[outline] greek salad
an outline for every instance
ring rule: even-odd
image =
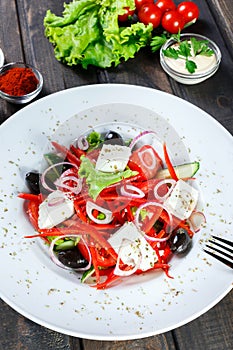
[[[195,186],[195,175],[199,168],[199,161],[174,166],[165,142],[158,151],[152,142],[148,142],[148,134],[152,139],[157,137],[154,131],[142,131],[132,139],[124,137],[114,130],[101,133],[92,129],[89,133],[82,135],[68,147],[52,140],[53,151],[43,155],[48,165],[43,172],[27,172],[25,179],[29,191],[17,194],[24,202],[27,216],[36,232],[26,238],[40,238],[44,240],[52,260],[60,267],[77,272],[82,282],[98,289],[104,289],[114,286],[129,276],[142,274],[161,269],[170,277],[170,262],[174,254],[187,254],[192,245],[192,237],[205,221],[204,214],[197,209],[199,193]]]

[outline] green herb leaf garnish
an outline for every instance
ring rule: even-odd
[[[197,68],[197,67],[196,63],[191,60],[186,60],[186,62],[185,66],[187,70],[191,73],[194,73]]]
[[[209,42],[206,40],[197,40],[193,37],[190,38],[190,40],[191,41],[185,40],[181,42],[180,39],[180,35],[175,35],[177,36],[172,36],[174,40],[176,40],[178,44],[177,48],[171,47],[165,50],[163,50],[163,54],[167,57],[171,58],[176,59],[180,58],[185,60],[185,66],[189,73],[193,74],[196,71],[197,67],[196,62],[192,61],[192,57],[197,57],[195,56],[201,55],[209,57],[213,55],[214,51],[208,47]]]

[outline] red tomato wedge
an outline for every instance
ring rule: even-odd
[[[147,179],[150,179],[154,177],[158,171],[162,166],[162,161],[160,157],[159,157],[157,153],[152,146],[148,145],[145,145],[133,152],[130,158],[130,162],[133,163],[137,164],[139,168],[140,168]]]

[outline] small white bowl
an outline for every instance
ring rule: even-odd
[[[10,95],[0,90],[0,97],[11,103],[18,104],[24,104],[29,102],[33,99],[39,94],[42,89],[43,85],[43,78],[40,72],[34,67],[28,64],[27,64],[20,62],[15,62],[4,65],[0,69],[0,76],[4,75],[5,73],[11,69],[16,67],[23,68],[29,68],[32,70],[38,81],[38,82],[37,86],[35,90],[27,94],[18,96],[12,95]]]
[[[192,36],[197,40],[203,40],[208,41],[208,47],[213,50],[215,59],[212,65],[204,70],[196,73],[182,72],[175,69],[175,65],[172,65],[162,51],[167,49],[174,44],[178,42],[173,38],[171,38],[165,42],[165,44],[161,47],[160,52],[160,63],[165,72],[175,80],[183,84],[191,85],[200,83],[209,78],[218,70],[221,59],[221,54],[220,50],[216,44],[211,40],[204,36],[197,34],[190,33],[180,34],[180,41],[189,40]],[[176,59],[170,59],[175,63]]]

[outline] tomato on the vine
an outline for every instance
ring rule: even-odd
[[[122,15],[118,15],[118,19],[120,22],[124,22],[128,20],[130,17],[134,15],[135,11],[136,10],[132,10],[128,7],[124,7],[125,13]]]
[[[155,3],[155,5],[161,9],[163,13],[169,10],[175,10],[176,8],[176,6],[173,0],[157,0]]]
[[[150,3],[154,3],[154,0],[135,0],[136,11],[140,11],[138,10],[144,5]]]
[[[194,21],[198,18],[199,14],[199,9],[197,5],[193,2],[188,1],[184,1],[177,6],[177,10],[183,18],[186,24],[190,22]]]
[[[163,28],[168,32],[172,34],[176,34],[184,28],[185,22],[181,14],[176,10],[172,10],[168,11],[163,14],[161,23]]]
[[[150,23],[153,25],[153,28],[157,28],[160,25],[162,16],[162,12],[154,3],[152,4],[149,3],[142,6],[139,11],[138,14],[139,21],[147,25]]]

